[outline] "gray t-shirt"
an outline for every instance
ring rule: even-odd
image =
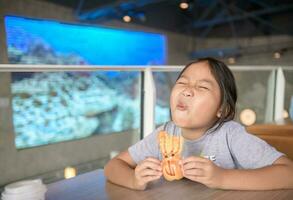
[[[182,154],[183,159],[189,156],[204,156],[210,158],[215,158],[214,163],[218,166],[228,169],[252,169],[259,168],[270,165],[277,159],[284,154],[278,151],[261,139],[251,134],[247,133],[244,127],[235,121],[229,121],[224,123],[222,127],[214,132],[208,131],[202,136],[195,140],[190,140],[184,139]],[[138,163],[148,157],[154,157],[162,161],[162,157],[157,139],[157,134],[164,129],[163,125],[142,140],[133,145],[128,148],[128,151],[134,162]],[[181,135],[181,129],[172,122],[168,122],[165,126],[168,134],[172,134],[177,136]]]

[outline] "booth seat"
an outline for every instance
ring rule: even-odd
[[[246,127],[246,128],[248,132],[257,136],[261,138],[281,152],[285,153],[292,161],[293,159],[293,125],[292,123],[290,124],[279,125],[273,124],[259,124]]]

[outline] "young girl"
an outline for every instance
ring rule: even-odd
[[[187,65],[180,74],[172,90],[170,98],[170,102],[172,121],[159,128],[142,140],[132,146],[126,151],[121,153],[116,157],[109,161],[105,168],[105,174],[108,180],[119,185],[138,190],[144,190],[149,182],[159,179],[162,175],[162,169],[161,165],[162,157],[157,139],[158,132],[167,128],[167,132],[184,138],[181,164],[181,170],[184,177],[193,181],[201,183],[211,188],[245,190],[267,190],[274,189],[293,188],[293,162],[282,153],[278,151],[259,138],[246,132],[245,128],[233,120],[235,113],[235,106],[237,98],[235,81],[232,73],[226,65],[222,62],[212,58],[204,58]]]

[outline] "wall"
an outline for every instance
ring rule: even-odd
[[[195,50],[199,50],[215,48],[221,49],[222,48],[234,48],[238,45],[242,47],[249,47],[243,49],[244,51],[243,55],[239,57],[236,57],[236,65],[261,65],[259,66],[273,65],[292,66],[293,60],[293,37],[289,35],[274,35],[276,36],[272,36],[262,37],[264,36],[240,38],[236,41],[232,38],[225,38],[227,39],[219,38],[210,38],[202,40],[193,40],[196,42],[195,46]],[[280,59],[275,59],[273,56],[273,52],[284,47],[289,47],[286,52],[282,54]],[[225,62],[228,63],[228,59],[226,59]]]

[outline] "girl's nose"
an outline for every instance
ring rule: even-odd
[[[186,97],[192,97],[194,94],[193,90],[189,87],[185,88],[182,92],[182,95]]]

